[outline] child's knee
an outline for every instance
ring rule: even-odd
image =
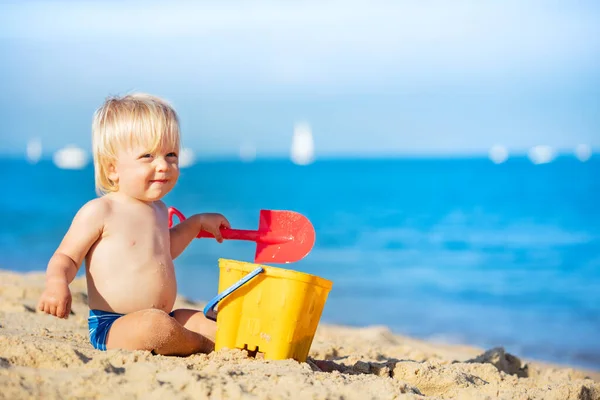
[[[142,345],[145,350],[149,350],[151,351],[164,345],[178,327],[178,323],[164,311],[155,309],[151,309],[145,311],[138,325],[139,333]]]

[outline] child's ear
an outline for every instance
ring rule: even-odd
[[[119,179],[118,173],[114,164],[112,163],[110,163],[107,167],[107,176],[112,182],[117,183]]]

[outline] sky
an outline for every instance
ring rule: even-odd
[[[495,144],[506,145],[512,152],[523,152],[535,145],[549,145],[568,152],[581,143],[600,151],[600,4],[594,1],[563,2],[506,0],[501,2],[477,0],[316,1],[290,2],[256,1],[142,2],[0,1],[0,154],[23,155],[28,140],[39,137],[47,153],[72,144],[89,150],[92,114],[106,96],[138,91],[149,92],[166,98],[176,107],[182,122],[183,144],[204,157],[235,156],[241,147],[255,147],[259,156],[285,156],[289,153],[294,125],[301,122],[312,127],[316,156],[362,156],[484,154]]]

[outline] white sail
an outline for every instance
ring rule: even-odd
[[[239,153],[239,155],[240,159],[244,162],[251,162],[255,160],[256,158],[256,148],[253,144],[249,143],[245,143],[240,146]]]
[[[182,148],[179,155],[179,167],[182,168],[186,168],[191,166],[195,163],[196,159],[195,154],[193,150],[189,148]]]
[[[545,164],[553,161],[555,156],[555,152],[553,148],[549,146],[543,145],[539,145],[531,148],[528,153],[528,156],[532,163],[537,164]]]
[[[314,143],[311,128],[307,123],[302,123],[295,126],[292,142],[290,156],[293,163],[300,165],[306,165],[312,163],[314,160]]]
[[[40,160],[42,153],[42,145],[40,139],[35,138],[28,141],[26,149],[26,157],[29,162],[35,164]]]
[[[489,158],[496,164],[500,164],[503,163],[508,159],[509,155],[507,148],[501,145],[495,145],[490,148],[489,154]]]
[[[582,162],[588,161],[591,157],[592,153],[592,149],[589,145],[581,144],[575,147],[575,156]]]
[[[88,156],[84,150],[80,148],[73,145],[69,145],[61,149],[54,153],[53,157],[53,161],[55,165],[59,168],[64,169],[80,169],[84,168],[88,161]]]

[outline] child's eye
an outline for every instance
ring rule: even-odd
[[[177,154],[174,152],[170,152],[172,153],[168,153],[167,156],[168,157],[177,157]]]
[[[152,158],[152,155],[148,153],[149,154],[145,154],[141,156],[140,155],[140,159],[147,158]]]

